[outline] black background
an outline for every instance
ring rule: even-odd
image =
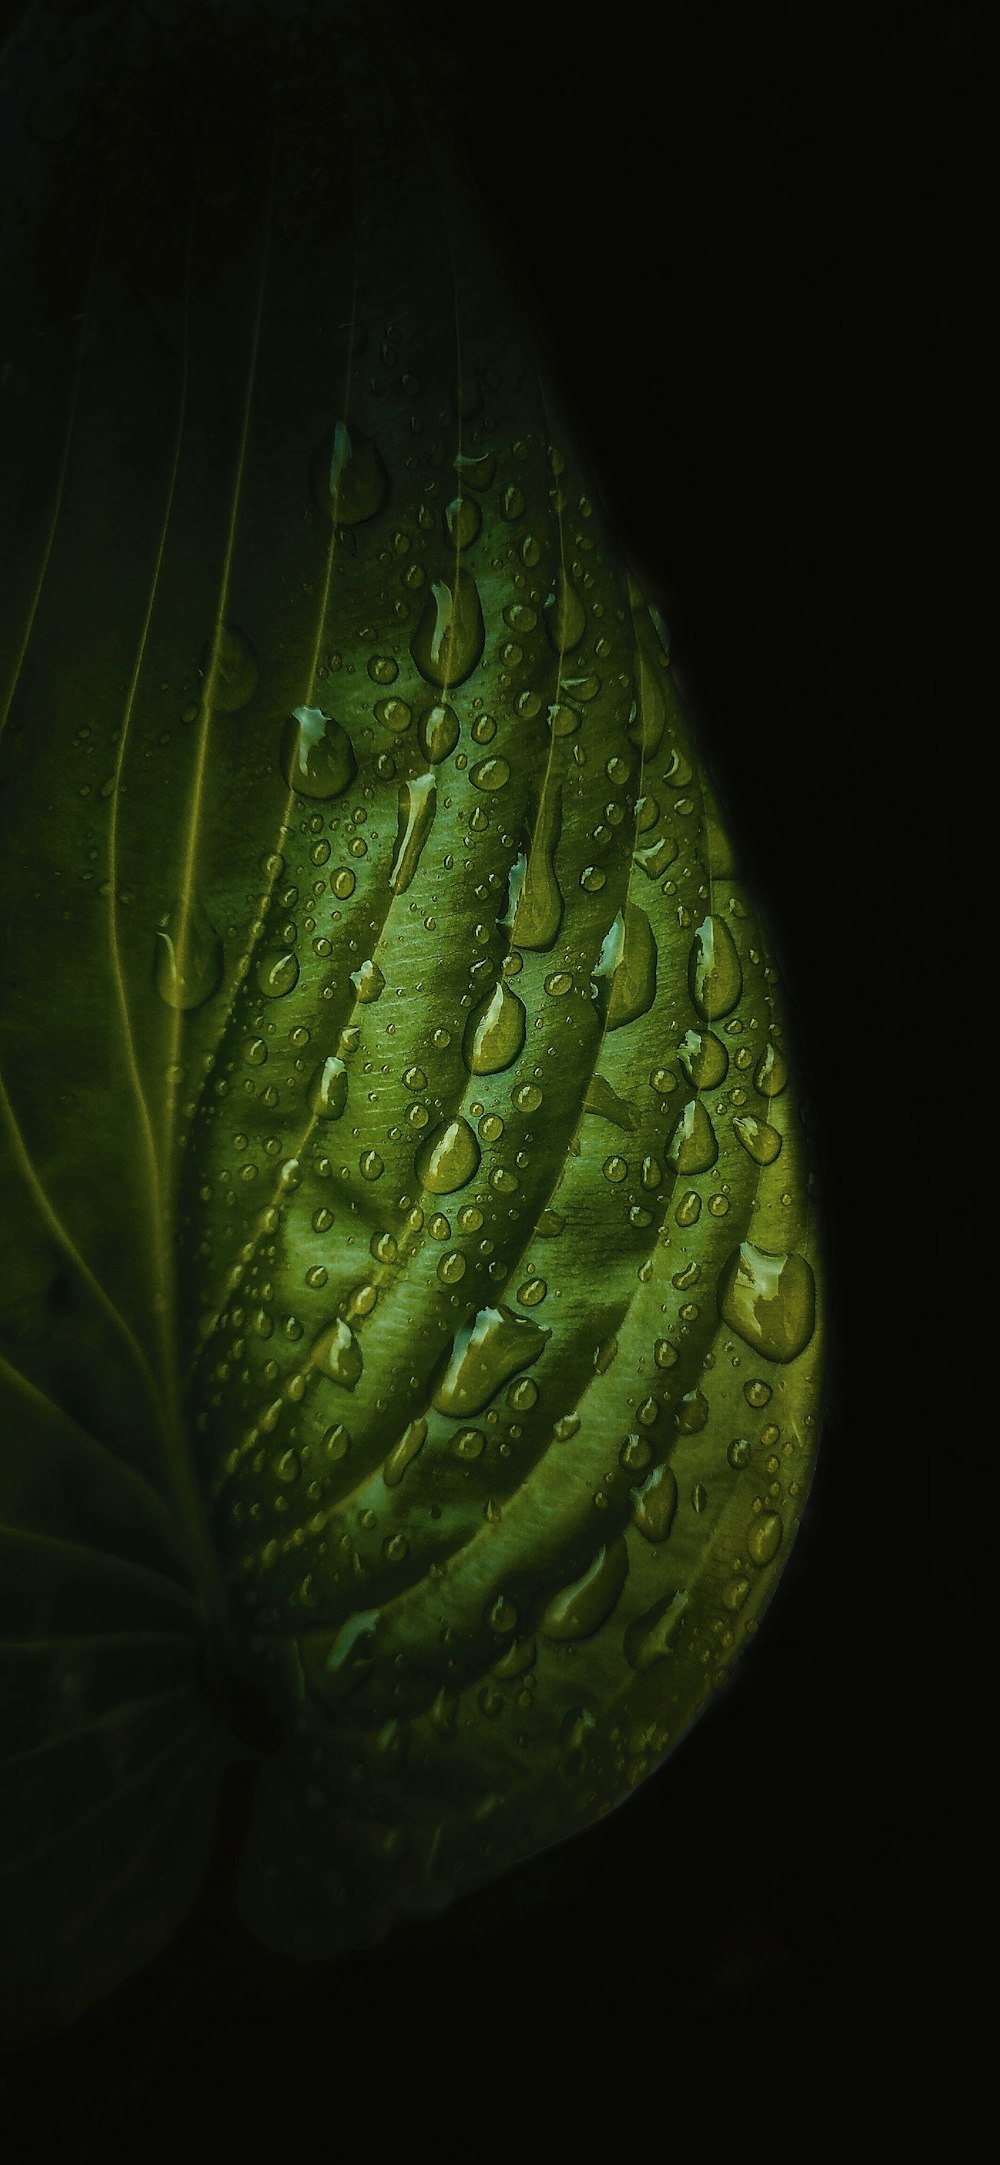
[[[292,2152],[336,2165],[377,2165],[405,2150],[446,2162],[597,2152],[592,2116],[609,2114],[614,2150],[671,2142],[688,2122],[708,2148],[770,2138],[800,2077],[813,2097],[794,2144],[810,2152],[869,2077],[898,2128],[919,2103],[922,2022],[960,1994],[965,1966],[933,1968],[936,1918],[962,1903],[933,1802],[942,1775],[961,1790],[958,1691],[981,1624],[975,1498],[986,1456],[953,1348],[970,1326],[961,1191],[976,1172],[948,1123],[984,964],[967,922],[966,755],[986,717],[969,675],[983,426],[974,388],[996,18],[968,6],[664,5],[651,16],[554,4],[408,7],[408,24],[441,44],[450,108],[496,230],[511,254],[622,546],[669,620],[676,666],[783,963],[814,1115],[827,1214],[834,1331],[824,1448],[804,1527],[757,1645],[733,1690],[623,1811],[437,1922],[400,1929],[380,1952],[312,1973],[285,1973],[226,1928],[227,1857],[245,1800],[236,1782],[215,1872],[198,1913],[165,1958],[68,2035],[8,2068],[7,2125],[21,2128],[11,2155],[67,2161],[175,2156],[193,2142],[248,2161]],[[974,1813],[962,1846],[977,1858]]]

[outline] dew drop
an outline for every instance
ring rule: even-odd
[[[193,895],[187,903],[177,899],[161,919],[155,935],[153,978],[155,989],[164,1003],[176,1011],[186,1012],[201,1006],[218,990],[222,980],[223,960],[222,942],[204,907]]]
[[[747,1538],[747,1550],[753,1562],[760,1567],[766,1566],[776,1555],[783,1537],[783,1525],[780,1516],[775,1513],[764,1513],[754,1524]]]
[[[593,976],[601,1019],[608,1031],[624,1026],[645,1014],[653,1004],[656,992],[657,948],[650,920],[643,910],[629,902],[624,912],[619,911],[605,938]]]
[[[655,1468],[641,1488],[634,1492],[632,1518],[637,1530],[651,1543],[658,1544],[666,1540],[670,1533],[676,1512],[678,1496],[676,1479],[669,1465],[661,1464]]]
[[[459,1116],[440,1122],[421,1142],[414,1161],[416,1176],[422,1187],[434,1194],[449,1194],[465,1186],[477,1173],[481,1159],[480,1144],[467,1120]]]
[[[350,981],[354,986],[357,1001],[362,1004],[370,1004],[378,1000],[385,988],[385,977],[378,965],[369,957],[355,971],[350,972]]]
[[[337,1317],[323,1329],[314,1341],[310,1355],[310,1366],[329,1379],[347,1389],[354,1390],[363,1371],[363,1356],[355,1334],[347,1321]]]
[[[411,652],[414,663],[427,682],[445,688],[463,683],[472,673],[481,658],[485,641],[485,630],[478,588],[472,574],[459,567],[434,583],[411,641]]]
[[[555,869],[555,854],[561,833],[562,813],[562,787],[557,783],[543,789],[521,884],[518,892],[511,934],[512,944],[519,949],[546,953],[555,942],[563,918],[564,900]]]
[[[574,1582],[560,1591],[549,1603],[541,1619],[540,1630],[546,1638],[558,1641],[572,1641],[589,1637],[606,1621],[617,1603],[628,1573],[628,1554],[624,1539],[620,1537],[608,1547],[601,1545],[587,1570]]]
[[[325,1059],[314,1073],[309,1086],[309,1099],[310,1109],[315,1117],[328,1120],[339,1119],[342,1115],[346,1105],[348,1086],[348,1073],[344,1062],[336,1056],[332,1056]]]
[[[526,1030],[526,1012],[522,1001],[501,978],[493,990],[488,992],[469,1016],[463,1039],[463,1057],[471,1075],[482,1075],[500,1072],[510,1067],[518,1058],[524,1046]]]
[[[700,1097],[695,1097],[683,1108],[674,1126],[666,1154],[668,1162],[675,1172],[691,1175],[710,1169],[718,1157],[718,1146],[711,1120]]]
[[[511,770],[508,761],[501,756],[492,756],[474,764],[469,771],[469,780],[476,788],[488,792],[494,792],[503,788],[509,779]]]
[[[259,671],[249,640],[237,628],[224,624],[219,627],[215,640],[207,644],[201,655],[201,668],[206,684],[206,704],[216,711],[230,713],[238,711],[248,703],[257,687]]]
[[[464,1417],[478,1413],[504,1384],[538,1358],[552,1333],[528,1318],[517,1317],[508,1307],[482,1309],[455,1335],[445,1371],[432,1403],[442,1413]]]
[[[327,800],[343,793],[355,776],[357,769],[353,748],[346,732],[337,721],[317,707],[300,706],[294,709],[283,730],[280,754],[281,770],[287,785],[297,793],[312,800]]]
[[[763,1095],[769,1098],[779,1095],[786,1086],[788,1078],[787,1063],[780,1048],[770,1042],[765,1047],[754,1071],[753,1079],[756,1089]]]
[[[453,708],[447,704],[437,704],[423,711],[418,721],[417,729],[418,741],[423,755],[431,765],[437,764],[449,757],[459,740],[460,728],[458,718]]]
[[[728,1069],[728,1052],[719,1038],[713,1032],[688,1030],[678,1048],[678,1061],[691,1085],[697,1090],[715,1089],[724,1079]]]
[[[416,873],[422,852],[433,824],[436,808],[436,784],[431,774],[411,778],[400,787],[398,802],[398,822],[395,852],[388,884],[393,893],[402,893],[409,887]]]
[[[580,644],[586,629],[586,610],[564,567],[561,564],[555,575],[552,589],[545,602],[543,612],[546,630],[553,650],[560,658]]]
[[[383,1463],[382,1474],[384,1485],[391,1488],[399,1484],[407,1468],[421,1449],[426,1438],[428,1425],[425,1417],[419,1417],[409,1423],[402,1436]]]
[[[482,524],[482,507],[470,497],[457,496],[445,508],[443,514],[444,537],[457,550],[464,551],[477,540]]]
[[[775,1161],[782,1149],[782,1135],[768,1123],[759,1121],[750,1115],[734,1119],[733,1127],[740,1144],[754,1162],[763,1166],[769,1165]]]
[[[720,1317],[760,1355],[779,1362],[790,1362],[806,1347],[813,1333],[815,1322],[815,1279],[808,1261],[798,1254],[770,1254],[745,1241],[728,1259],[719,1277],[718,1302]]]
[[[388,496],[389,477],[375,443],[353,424],[349,427],[343,420],[338,420],[315,456],[313,463],[313,489],[320,507],[338,526],[352,526],[369,520],[381,510]]]
[[[689,958],[688,979],[691,997],[700,1014],[709,1022],[725,1015],[736,1006],[742,991],[742,968],[732,935],[725,921],[717,915],[708,915],[695,933]]]

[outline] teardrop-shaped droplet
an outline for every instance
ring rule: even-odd
[[[355,777],[357,765],[350,738],[339,723],[319,708],[298,706],[286,722],[282,736],[280,756],[282,773],[288,786],[302,796],[312,799],[325,800],[341,794]]]
[[[627,1660],[634,1670],[641,1672],[669,1653],[672,1639],[688,1602],[688,1594],[684,1591],[664,1595],[650,1610],[634,1620],[625,1633],[624,1649]]]
[[[347,1389],[354,1390],[363,1370],[363,1357],[359,1343],[349,1323],[344,1318],[336,1318],[323,1329],[313,1343],[310,1356],[310,1365],[326,1377]]]
[[[461,1329],[453,1342],[443,1378],[432,1400],[437,1411],[464,1419],[480,1411],[503,1385],[537,1359],[552,1333],[528,1318],[520,1318],[507,1308],[484,1308]]]
[[[605,1622],[617,1603],[628,1572],[628,1555],[624,1538],[620,1537],[609,1546],[599,1548],[588,1569],[573,1583],[559,1592],[548,1604],[539,1627],[545,1637],[559,1641],[577,1640],[590,1636]]]
[[[544,619],[550,643],[555,653],[561,657],[579,645],[586,629],[586,610],[564,567],[561,564],[554,577],[553,587],[544,604]]]
[[[645,759],[654,756],[660,748],[665,724],[664,653],[648,610],[643,603],[639,589],[629,580],[629,599],[633,609],[633,624],[636,642],[636,677],[637,711],[628,731],[629,740],[641,749]]]
[[[678,1061],[691,1085],[699,1091],[715,1088],[724,1080],[728,1070],[728,1052],[722,1042],[713,1032],[688,1030],[678,1047]]]
[[[623,1131],[632,1132],[635,1126],[635,1117],[631,1108],[616,1092],[605,1076],[595,1073],[588,1085],[583,1111],[602,1117]]]
[[[754,1071],[753,1079],[755,1088],[763,1095],[769,1098],[779,1095],[787,1085],[788,1075],[787,1062],[781,1048],[769,1041],[762,1053]]]
[[[810,1341],[815,1325],[815,1278],[809,1262],[799,1254],[770,1254],[745,1241],[728,1259],[719,1277],[718,1301],[720,1317],[757,1352],[781,1363],[792,1361]]]
[[[355,424],[338,420],[316,456],[313,471],[313,485],[320,508],[339,526],[352,526],[370,520],[384,506],[389,490],[389,477],[377,447]]]
[[[308,1096],[311,1111],[315,1117],[325,1119],[337,1119],[341,1117],[346,1106],[348,1087],[348,1072],[344,1061],[335,1056],[329,1056],[314,1073],[310,1083]]]
[[[299,963],[294,951],[276,947],[262,949],[254,968],[254,976],[258,988],[265,997],[274,999],[283,997],[292,991],[299,978]]]
[[[431,1193],[446,1194],[454,1192],[466,1185],[476,1175],[481,1159],[479,1142],[472,1128],[463,1116],[459,1115],[436,1125],[422,1141],[415,1157],[415,1173],[422,1186]]]
[[[531,839],[511,933],[512,944],[518,948],[538,952],[547,952],[555,942],[563,918],[564,900],[555,869],[555,853],[560,839],[562,816],[562,785],[549,783],[543,790]]]
[[[472,1012],[467,1023],[463,1041],[463,1055],[470,1072],[477,1075],[497,1073],[511,1066],[523,1050],[526,1031],[526,1010],[520,998],[512,992],[504,980],[500,980]]]
[[[605,938],[593,976],[597,991],[599,1013],[608,1031],[627,1025],[647,1012],[655,999],[658,954],[653,930],[647,913],[629,902],[624,912],[619,912]]]
[[[437,704],[424,711],[418,722],[417,733],[422,754],[430,764],[436,764],[449,757],[459,740],[460,728],[458,718],[453,708],[447,704]]]
[[[747,1551],[753,1562],[759,1567],[764,1567],[773,1560],[782,1542],[784,1529],[780,1515],[772,1512],[763,1514],[754,1524],[747,1538]]]
[[[458,496],[444,508],[443,519],[445,538],[456,549],[463,550],[472,545],[478,537],[482,522],[482,507],[471,497]]]
[[[700,1097],[695,1097],[683,1108],[675,1124],[666,1153],[668,1162],[675,1172],[692,1175],[708,1170],[714,1165],[718,1156],[718,1145],[713,1126],[707,1110]]]
[[[215,639],[207,644],[201,655],[201,667],[205,683],[205,703],[213,710],[225,713],[237,712],[248,703],[256,688],[258,680],[258,666],[249,641],[236,627],[223,624],[219,628]]]
[[[772,1126],[749,1115],[734,1119],[733,1128],[743,1148],[755,1163],[764,1166],[774,1162],[782,1149],[782,1135]]]
[[[436,785],[433,775],[425,774],[410,779],[401,786],[398,799],[398,822],[395,852],[389,878],[390,891],[397,894],[404,892],[410,885],[417,870],[421,854],[432,826],[436,808]]]
[[[222,979],[223,957],[222,941],[204,907],[193,895],[187,902],[176,899],[161,920],[156,932],[153,970],[155,987],[161,999],[174,1010],[188,1011],[200,1006],[218,990]]]
[[[413,636],[410,650],[414,663],[427,682],[446,689],[461,684],[471,675],[482,655],[485,639],[485,630],[478,587],[471,573],[459,567],[434,582]]]
[[[488,453],[457,453],[453,462],[455,471],[462,489],[470,487],[480,491],[487,489],[492,484],[496,469],[496,459],[494,454]]]
[[[676,1479],[669,1465],[661,1464],[655,1468],[641,1488],[634,1492],[633,1521],[638,1531],[649,1541],[655,1544],[663,1541],[669,1536],[676,1511],[678,1494]]]
[[[682,1434],[697,1434],[706,1426],[709,1416],[709,1405],[704,1393],[696,1388],[683,1395],[677,1413],[677,1429]]]
[[[383,973],[376,962],[369,957],[354,971],[350,972],[350,980],[354,987],[357,1001],[362,1004],[370,1004],[377,1000],[384,990],[386,981]]]
[[[394,1487],[398,1485],[409,1465],[421,1449],[426,1438],[428,1425],[426,1418],[421,1416],[410,1422],[402,1436],[384,1461],[381,1476],[386,1487]]]
[[[742,970],[737,949],[728,926],[719,915],[708,915],[695,933],[689,958],[688,981],[692,999],[700,1014],[709,1022],[725,1015],[736,1006],[742,991]]]

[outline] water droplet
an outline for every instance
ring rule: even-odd
[[[640,1533],[653,1544],[663,1542],[669,1536],[676,1511],[678,1496],[676,1479],[669,1465],[661,1464],[655,1468],[641,1488],[633,1492],[633,1522]]]
[[[492,453],[482,453],[468,454],[459,453],[455,457],[453,464],[460,483],[463,487],[467,486],[482,491],[491,486],[496,470],[496,459]]]
[[[737,950],[728,926],[719,915],[708,915],[695,933],[689,958],[688,981],[692,999],[700,1014],[710,1021],[726,1015],[736,1006],[742,991],[742,970]]]
[[[279,1456],[274,1469],[278,1479],[284,1484],[291,1484],[299,1478],[301,1473],[301,1463],[297,1451],[293,1448],[289,1448]]]
[[[523,1048],[526,1030],[526,1012],[522,1002],[502,978],[469,1015],[463,1039],[463,1056],[471,1074],[482,1075],[500,1072],[510,1067],[518,1058]]]
[[[752,1453],[752,1447],[749,1439],[741,1436],[732,1440],[727,1449],[727,1459],[730,1466],[740,1471],[749,1464]]]
[[[313,488],[320,507],[338,526],[352,526],[369,520],[381,510],[388,496],[389,477],[375,443],[353,424],[338,419],[313,461]]]
[[[373,1149],[368,1149],[362,1153],[359,1162],[359,1168],[361,1175],[366,1181],[373,1182],[382,1176],[384,1169],[384,1162],[379,1153]]]
[[[505,518],[510,521],[516,520],[523,514],[525,507],[525,500],[522,490],[516,484],[510,484],[505,488],[502,501],[502,511]]]
[[[505,786],[510,777],[510,766],[506,759],[501,756],[492,756],[476,763],[469,769],[469,779],[475,787],[488,792],[498,791]]]
[[[718,1293],[719,1316],[762,1356],[780,1362],[790,1362],[804,1349],[812,1335],[815,1323],[815,1281],[809,1262],[798,1254],[769,1254],[745,1241],[728,1259],[720,1275]]]
[[[555,1210],[547,1209],[541,1213],[535,1228],[536,1235],[541,1238],[554,1238],[559,1236],[564,1228],[565,1218]]]
[[[678,1349],[667,1339],[661,1339],[655,1342],[654,1351],[654,1358],[657,1366],[662,1369],[667,1370],[675,1366],[679,1358]]]
[[[602,1165],[602,1175],[612,1183],[619,1183],[626,1178],[628,1171],[628,1161],[618,1155],[612,1155],[605,1159]]]
[[[286,723],[282,737],[280,759],[283,776],[288,786],[299,794],[313,800],[326,800],[343,793],[355,776],[357,767],[351,740],[339,723],[319,708],[298,706]]]
[[[752,1379],[744,1384],[744,1396],[748,1404],[756,1409],[761,1409],[768,1404],[772,1396],[772,1388],[762,1379]]]
[[[310,1366],[346,1389],[353,1390],[360,1378],[363,1368],[363,1356],[356,1337],[348,1322],[342,1318],[336,1318],[323,1329],[314,1341],[310,1355]]]
[[[711,1120],[700,1097],[695,1097],[684,1106],[674,1126],[666,1154],[668,1162],[675,1172],[690,1175],[697,1174],[712,1168],[718,1156],[718,1146]]]
[[[465,1256],[458,1250],[451,1250],[442,1255],[437,1266],[437,1275],[442,1282],[448,1285],[456,1285],[464,1277],[467,1266]]]
[[[628,1555],[625,1540],[621,1537],[609,1546],[601,1546],[586,1571],[573,1583],[560,1591],[548,1604],[539,1627],[546,1638],[558,1641],[574,1641],[590,1636],[606,1621],[618,1601],[628,1573]]]
[[[593,976],[601,1019],[608,1031],[624,1026],[645,1014],[653,1003],[656,991],[657,948],[649,917],[639,908],[629,902],[624,912],[619,911],[605,938]]]
[[[686,1229],[696,1223],[701,1211],[701,1198],[694,1190],[686,1192],[678,1204],[675,1214],[675,1223]]]
[[[389,877],[389,887],[395,893],[402,893],[409,887],[419,865],[420,857],[433,823],[436,809],[436,785],[432,775],[426,774],[408,780],[401,786],[398,799],[398,821],[395,853]]]
[[[215,641],[207,644],[201,655],[201,668],[206,684],[206,704],[216,711],[230,713],[238,711],[248,703],[257,687],[258,679],[258,666],[249,642],[243,633],[233,627],[224,624],[219,627]]]
[[[752,1561],[760,1567],[766,1566],[776,1555],[783,1537],[783,1523],[778,1513],[764,1513],[754,1524],[747,1538],[747,1549]]]
[[[779,1095],[786,1086],[788,1078],[787,1062],[780,1048],[770,1041],[765,1047],[754,1071],[753,1081],[758,1091],[769,1098]]]
[[[634,851],[634,861],[651,879],[656,880],[665,872],[678,855],[677,845],[672,837],[665,836]]]
[[[322,1439],[322,1447],[328,1457],[335,1462],[342,1460],[350,1450],[351,1440],[349,1433],[343,1424],[338,1423],[327,1429]]]
[[[687,1605],[688,1595],[683,1591],[672,1594],[666,1594],[646,1613],[633,1621],[626,1631],[624,1642],[624,1651],[631,1668],[641,1672],[669,1653],[671,1640]]]
[[[481,1156],[479,1143],[468,1121],[459,1115],[451,1119],[439,1122],[422,1141],[415,1157],[415,1173],[422,1187],[434,1194],[450,1194],[466,1185],[478,1172]]]
[[[571,706],[564,704],[551,704],[548,709],[548,725],[553,736],[558,738],[572,735],[580,728],[581,717]]]
[[[222,980],[223,960],[222,942],[204,907],[193,895],[186,904],[182,899],[175,900],[160,921],[155,938],[153,981],[160,998],[172,1009],[185,1012],[199,1007],[218,990]]]
[[[560,658],[578,646],[586,631],[586,612],[580,597],[567,574],[564,566],[560,565],[554,577],[553,588],[546,599],[543,612],[546,629],[553,650]]]
[[[411,719],[411,709],[405,701],[395,697],[376,701],[373,711],[377,720],[397,734],[403,734],[409,726]]]
[[[688,1080],[695,1089],[700,1091],[717,1087],[725,1078],[728,1068],[728,1052],[719,1038],[713,1032],[688,1030],[678,1048],[678,1060]]]
[[[472,1428],[464,1428],[453,1437],[451,1448],[454,1455],[466,1461],[479,1459],[485,1447],[485,1436],[482,1431]]]
[[[475,542],[480,532],[482,521],[482,507],[471,498],[458,496],[445,507],[443,518],[445,538],[456,549],[465,550]]]
[[[648,612],[637,588],[629,581],[629,597],[633,610],[633,626],[636,640],[637,716],[628,733],[630,740],[641,749],[645,758],[653,757],[659,749],[665,725],[664,654]]]
[[[525,1113],[531,1113],[538,1110],[543,1101],[543,1092],[537,1084],[531,1083],[526,1083],[519,1086],[513,1096],[513,1103],[518,1110]]]
[[[451,706],[446,704],[437,704],[425,710],[418,719],[417,734],[422,754],[430,764],[437,764],[449,756],[459,741],[460,727],[457,716]]]
[[[385,1486],[391,1488],[399,1484],[407,1468],[420,1450],[426,1438],[428,1425],[425,1417],[419,1417],[409,1423],[403,1435],[388,1455],[383,1465],[382,1476]]]
[[[561,787],[557,782],[543,789],[517,900],[511,935],[512,944],[520,949],[547,952],[554,943],[563,917],[564,901],[555,870],[555,854],[561,833],[562,807]]]
[[[706,1425],[709,1417],[709,1407],[708,1402],[701,1390],[693,1389],[683,1395],[677,1414],[677,1427],[679,1432],[683,1434],[699,1433]]]
[[[369,957],[355,971],[350,972],[350,981],[354,985],[357,1001],[362,1004],[371,1004],[379,998],[385,987],[385,977],[378,965]]]
[[[606,874],[602,867],[594,865],[588,865],[581,872],[579,880],[580,888],[589,893],[596,893],[602,890],[606,882]]]
[[[399,664],[393,656],[384,654],[370,656],[367,666],[368,675],[376,684],[387,685],[395,681],[399,673]],[[378,702],[381,707],[391,706],[395,702]],[[402,726],[406,726],[405,720]]]
[[[584,1111],[603,1118],[625,1132],[633,1132],[635,1125],[635,1117],[631,1107],[617,1093],[605,1076],[595,1073],[588,1085],[584,1103]]]
[[[537,1359],[552,1333],[530,1319],[519,1317],[507,1308],[486,1307],[468,1322],[454,1338],[443,1377],[432,1402],[441,1413],[464,1417],[478,1413],[504,1384]]]
[[[547,1284],[545,1280],[536,1276],[530,1278],[519,1287],[517,1293],[517,1298],[522,1305],[530,1307],[538,1305],[545,1299],[547,1291]]]
[[[309,1086],[309,1108],[315,1117],[331,1120],[341,1118],[346,1104],[348,1088],[348,1073],[344,1062],[336,1056],[332,1056],[325,1059],[314,1073]]]
[[[429,683],[445,688],[463,683],[475,669],[483,652],[485,633],[481,603],[475,579],[467,570],[456,568],[433,584],[411,642],[411,654],[416,667]]]
[[[782,1136],[774,1127],[749,1115],[734,1119],[734,1130],[741,1145],[754,1162],[763,1166],[773,1163],[780,1153],[782,1146]]]
[[[338,899],[347,900],[354,891],[356,883],[356,876],[353,871],[348,868],[341,868],[331,878],[331,889]]]

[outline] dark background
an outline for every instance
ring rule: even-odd
[[[782,963],[812,1107],[826,1204],[834,1329],[824,1448],[806,1520],[773,1607],[734,1689],[622,1812],[435,1923],[400,1929],[382,1950],[327,1971],[286,1973],[226,1928],[227,1859],[245,1800],[236,1782],[216,1869],[198,1914],[163,1960],[65,2038],[30,2052],[8,2071],[7,2124],[24,2126],[12,2156],[77,2161],[175,2156],[193,2141],[249,2161],[286,2150],[335,2165],[378,2165],[403,2151],[456,2162],[597,2152],[591,2114],[610,2111],[615,2151],[669,2142],[689,2117],[712,2147],[769,2138],[798,2075],[814,2099],[795,2143],[811,2153],[834,2111],[875,2082],[880,2112],[919,2106],[921,2035],[963,1991],[963,1958],[942,1969],[934,1941],[949,1906],[971,1943],[955,1846],[943,1844],[938,1787],[963,1800],[961,1692],[982,1621],[988,1535],[974,1506],[987,1459],[963,1372],[970,1276],[961,1198],[977,1174],[974,1131],[956,1129],[955,1092],[974,1083],[984,956],[968,917],[967,800],[988,680],[970,680],[984,431],[976,378],[997,16],[970,6],[684,5],[590,13],[574,5],[407,7],[409,29],[440,46],[453,128],[465,143],[492,222],[512,256],[621,545],[670,622],[674,659]],[[969,1795],[960,1847],[978,1869],[975,1799]]]

